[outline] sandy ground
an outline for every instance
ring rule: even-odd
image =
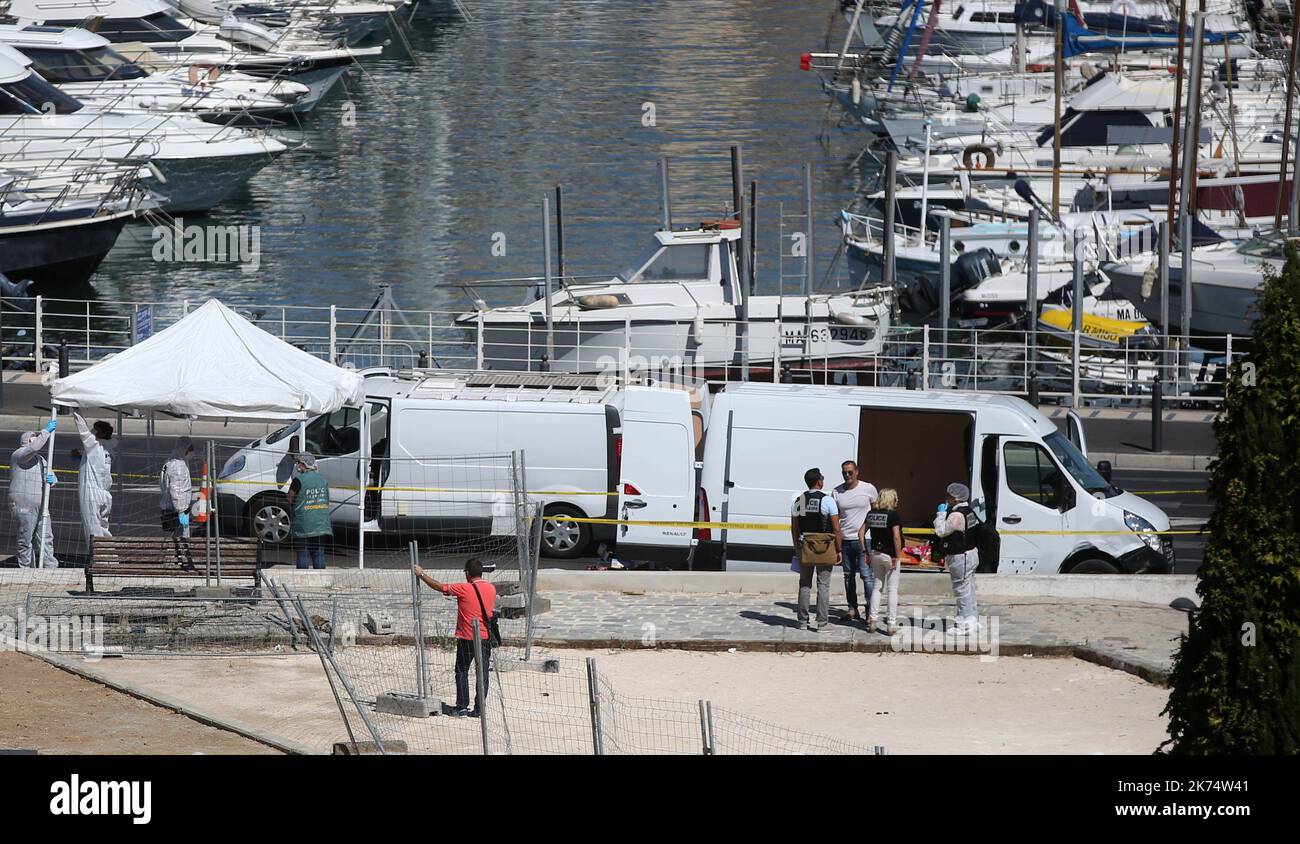
[[[1167,719],[1160,715],[1169,693],[1132,675],[1071,658],[1002,657],[988,662],[966,655],[814,653],[788,654],[645,651],[595,653],[598,669],[622,693],[662,698],[707,699],[712,702],[791,729],[819,733],[870,746],[883,745],[889,754],[1149,754],[1167,737]]]
[[[1166,738],[1166,719],[1161,715],[1168,693],[1133,676],[1073,659],[1006,657],[990,661],[955,655],[819,653],[794,654],[560,650],[546,654],[563,660],[560,675],[513,671],[501,675],[509,703],[504,715],[516,752],[590,752],[583,657],[595,656],[599,673],[618,694],[620,723],[631,746],[639,743],[635,730],[644,730],[646,748],[665,746],[689,753],[696,744],[698,722],[693,709],[698,698],[780,728],[819,734],[866,747],[883,745],[888,753],[1029,754],[1149,754]],[[111,676],[150,688],[324,752],[347,736],[318,660],[311,656],[230,658],[138,658],[102,661],[99,667]],[[479,723],[471,719],[404,719],[384,715],[375,719],[384,738],[402,738],[415,748],[436,752],[479,752]],[[385,664],[404,664],[403,648],[350,648],[345,665],[363,666],[370,657]],[[491,742],[498,751],[505,742],[498,710],[490,713]],[[762,746],[760,733],[748,730],[749,749]]]
[[[35,749],[43,754],[256,754],[276,752],[264,745],[203,724],[48,665],[33,656],[12,652],[0,652],[0,747],[15,749]]]

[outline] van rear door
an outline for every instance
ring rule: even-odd
[[[1088,454],[1087,443],[1081,419],[1074,410],[1069,410],[1067,416],[1067,438],[1085,458]]]
[[[690,522],[693,518],[695,495],[694,464],[695,446],[689,393],[678,390],[628,388],[623,396],[621,469],[618,506],[619,520],[636,522],[657,521]],[[650,561],[685,564],[691,554],[693,531],[688,527],[623,523],[618,526],[617,539],[618,555],[626,561]]]

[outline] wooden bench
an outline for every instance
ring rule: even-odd
[[[85,571],[87,592],[94,592],[94,576],[145,578],[175,577],[200,578],[208,575],[208,557],[203,537],[185,539],[169,536],[137,536],[133,537],[93,537],[90,562]],[[248,578],[255,587],[262,564],[261,543],[255,539],[239,538],[220,539],[221,581]],[[217,552],[214,538],[211,555],[211,577],[217,576]]]

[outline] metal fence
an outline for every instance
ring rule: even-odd
[[[419,649],[412,647],[356,647],[322,651],[320,659],[336,695],[336,703],[351,743],[373,743],[389,752],[422,754],[551,755],[677,755],[840,754],[863,755],[883,750],[791,729],[711,704],[708,700],[680,701],[622,694],[598,669],[596,659],[547,658],[527,660],[506,636],[506,646],[492,649],[487,675],[479,674],[477,662],[468,677],[473,699],[477,688],[487,687],[478,717],[459,718],[428,714],[428,708],[397,714],[388,702],[398,693],[413,701],[423,695],[426,707],[451,703],[455,658],[443,627],[429,639],[422,669],[419,665]]]
[[[1162,383],[1164,399],[1213,404],[1220,400],[1226,369],[1249,348],[1249,338],[1165,335],[1144,332],[1131,337],[1109,337],[1066,329],[1058,331],[894,325],[850,356],[829,331],[818,331],[801,308],[792,308],[777,323],[757,321],[698,324],[687,319],[644,325],[627,318],[606,320],[595,330],[576,323],[556,326],[549,349],[546,322],[528,321],[509,328],[487,324],[483,304],[472,291],[463,310],[409,310],[396,307],[386,289],[371,308],[236,305],[236,309],[264,330],[319,357],[359,368],[381,366],[405,369],[569,371],[603,374],[614,380],[638,376],[670,378],[678,374],[716,382],[740,379],[746,371],[753,380],[856,383],[943,389],[972,389],[1026,395],[1034,385],[1042,399],[1124,405],[1149,402],[1154,383]],[[175,323],[200,302],[126,302],[36,298],[5,300],[0,361],[8,368],[42,369],[65,345],[70,369],[83,368]],[[727,361],[703,361],[688,352],[705,340],[741,350]],[[745,342],[777,331],[781,339],[765,357],[745,354]],[[868,295],[869,290],[825,296]]]

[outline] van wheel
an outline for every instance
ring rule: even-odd
[[[281,495],[268,494],[255,497],[250,503],[248,512],[252,536],[267,544],[279,544],[285,542],[290,537],[290,519],[287,498]]]
[[[1106,560],[1097,558],[1086,558],[1078,563],[1071,569],[1069,573],[1076,574],[1115,574],[1119,573],[1118,568],[1110,562]]]
[[[567,517],[581,517],[581,514],[571,507],[556,507],[546,509],[542,524],[541,551],[544,556],[561,559],[570,559],[579,556],[589,544],[591,536],[589,524],[574,521]]]

